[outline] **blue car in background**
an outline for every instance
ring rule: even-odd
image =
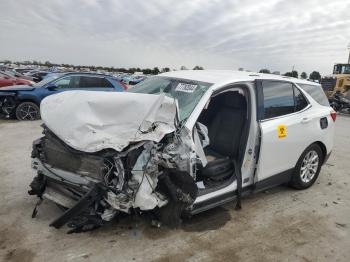
[[[16,118],[19,120],[35,120],[40,119],[40,102],[47,96],[61,92],[72,90],[82,90],[115,92],[121,92],[127,89],[126,85],[122,83],[117,79],[109,75],[85,73],[67,73],[65,74],[54,74],[51,76],[32,86],[25,86],[25,85],[6,87],[0,89],[0,114],[8,118]]]
[[[146,78],[147,80],[147,76],[143,75],[126,75],[128,76],[124,76],[121,81],[126,84],[133,85],[135,85],[145,80]]]

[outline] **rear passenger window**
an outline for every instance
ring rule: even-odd
[[[113,86],[109,81],[102,77],[89,77],[85,76],[80,78],[80,87],[83,88],[106,88],[113,87]]]
[[[262,84],[263,89],[264,105],[264,115],[263,119],[267,119],[289,114],[300,111],[308,106],[308,102],[300,90],[293,85],[292,83],[276,81],[263,81]]]
[[[101,85],[99,86],[106,88],[112,88],[113,86],[111,83],[111,82],[104,78],[101,78]]]
[[[329,103],[327,98],[321,86],[317,85],[299,84],[298,84],[301,88],[309,94],[315,101],[321,105],[325,106],[329,106]]]
[[[293,86],[291,83],[274,81],[262,81],[263,88],[264,104],[264,119],[276,117],[283,115],[289,114],[294,112],[294,99]]]

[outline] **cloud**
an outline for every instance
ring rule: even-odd
[[[154,66],[178,68],[182,65],[189,67],[199,64],[206,68],[235,69],[242,67],[252,70],[267,68],[284,72],[290,70],[294,66],[298,71],[330,73],[334,62],[346,62],[348,52],[346,47],[350,40],[350,2],[341,0],[299,0],[231,1],[227,0],[207,1],[194,0],[190,1],[150,0],[146,1],[136,0],[81,0],[71,1],[67,0],[35,1],[18,0],[14,1],[4,0],[0,9],[1,35],[0,57],[16,60],[25,60],[29,59],[46,60],[62,63],[106,65],[118,67],[123,66],[153,67]]]

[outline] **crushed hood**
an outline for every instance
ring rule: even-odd
[[[121,92],[68,91],[47,97],[41,103],[41,116],[46,126],[64,142],[75,149],[86,152],[95,152],[105,149],[110,148],[121,151],[132,142],[144,141],[148,140],[158,142],[167,134],[175,131],[175,127],[176,105],[173,99],[162,95],[145,94]]]

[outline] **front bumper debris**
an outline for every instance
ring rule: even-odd
[[[140,214],[148,211],[152,217],[156,217],[164,224],[171,226],[177,226],[181,220],[181,214],[191,208],[198,193],[191,167],[186,161],[194,161],[187,157],[186,148],[178,141],[172,147],[169,141],[175,143],[170,137],[167,143],[159,144],[152,142],[141,142],[133,144],[124,151],[118,152],[111,150],[107,150],[95,153],[86,153],[70,148],[44,126],[44,136],[33,142],[32,161],[32,167],[38,174],[30,185],[31,189],[28,193],[39,197],[39,203],[44,199],[52,201],[64,210],[63,214],[49,225],[59,229],[65,224],[72,228],[68,233],[81,232],[94,229],[106,224],[122,213],[131,214]],[[183,154],[177,154],[178,150]]]

